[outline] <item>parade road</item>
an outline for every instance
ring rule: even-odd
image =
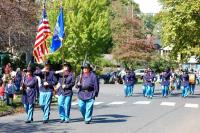
[[[15,114],[10,116],[0,117],[0,133],[4,133],[41,132],[52,133],[56,132],[61,133],[200,133],[200,128],[199,124],[200,120],[200,92],[198,86],[196,89],[195,95],[184,98],[180,97],[180,92],[175,91],[175,95],[170,96],[167,98],[162,98],[160,91],[157,86],[153,99],[148,99],[142,96],[141,85],[135,85],[134,96],[132,97],[125,98],[123,92],[123,85],[100,85],[100,92],[99,96],[96,100],[94,109],[93,118],[91,124],[85,124],[79,111],[78,106],[76,101],[72,101],[71,119],[70,123],[60,123],[59,119],[58,114],[57,106],[52,106],[51,112],[50,119],[49,123],[45,124],[42,123],[42,113],[40,109],[36,109],[34,113],[34,122],[29,124],[24,124],[25,114]]]

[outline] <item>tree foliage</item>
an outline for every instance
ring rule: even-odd
[[[112,52],[114,56],[114,58],[121,62],[125,64],[131,65],[138,64],[143,65],[148,61],[151,59],[151,55],[154,50],[153,41],[153,37],[149,36],[147,38],[143,31],[143,24],[144,24],[141,18],[138,14],[139,13],[138,9],[138,5],[133,2],[126,5],[120,4],[119,1],[115,1],[116,2],[114,4],[118,5],[122,11],[118,10],[112,10],[115,12],[115,16],[116,16],[113,20],[112,24],[114,23],[116,27],[111,29],[113,29],[113,39],[116,45]]]
[[[161,33],[162,40],[165,46],[172,46],[173,48],[172,52],[172,56],[177,57],[178,54],[181,54],[182,59],[186,59],[190,57],[192,55],[196,55],[198,58],[200,55],[200,0],[160,0],[160,1],[163,6],[162,12],[158,15],[158,19],[162,26]]]
[[[97,0],[99,1],[94,0],[90,1],[80,0],[63,0],[62,6],[64,10],[65,30],[66,35],[64,39],[62,48],[55,53],[50,55],[50,59],[57,62],[61,61],[62,56],[64,56],[65,60],[76,63],[77,64],[84,60],[86,52],[88,56],[88,60],[92,62],[95,61],[95,58],[100,56],[101,54],[105,52],[106,48],[110,43],[111,39],[111,35],[109,19],[109,3],[105,0]],[[60,4],[59,2],[54,2],[52,3],[48,3],[47,8],[49,19],[51,26],[52,32],[55,25],[57,18],[59,10]]]

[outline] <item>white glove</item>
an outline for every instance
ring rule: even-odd
[[[46,82],[44,82],[44,86],[47,86],[49,84]]]
[[[67,85],[62,85],[63,90],[66,86]]]

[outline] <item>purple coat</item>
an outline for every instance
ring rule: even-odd
[[[164,86],[169,86],[170,84],[170,77],[172,76],[171,72],[165,72],[162,76],[162,80],[161,85]]]
[[[136,80],[135,73],[133,72],[128,72],[123,78],[125,85],[129,86],[133,86],[135,84]]]
[[[57,81],[53,71],[49,71],[48,73],[40,71],[36,71],[34,74],[40,77],[41,79],[42,84],[39,89],[40,92],[53,92],[54,88],[54,85],[56,85]],[[48,86],[44,86],[44,82],[47,82],[48,84]]]
[[[182,82],[182,86],[189,86],[189,75],[187,74],[183,74],[181,77]]]
[[[62,86],[59,87],[57,93],[58,95],[71,96],[73,95],[73,93],[72,89],[75,84],[75,80],[74,76],[72,72],[68,73],[70,74],[64,74],[64,79],[62,74],[60,75],[59,76],[59,81],[58,82],[62,85],[63,84],[67,86],[64,88],[62,88]]]
[[[153,72],[148,72],[144,77],[145,85],[153,87],[155,85],[154,81],[155,82],[157,78],[156,77],[155,73]]]
[[[93,99],[98,96],[99,90],[98,80],[96,76],[93,72],[90,72],[89,75],[84,75],[83,73],[82,79],[81,86],[77,87],[79,88],[78,94],[78,98],[82,100],[86,100]],[[78,77],[78,82],[80,78],[81,77]]]
[[[25,104],[30,103],[28,104],[33,104],[35,101],[36,95],[36,91],[38,88],[38,82],[36,77],[32,77],[30,78],[25,78],[24,83],[26,87],[26,89],[22,96],[22,103]]]

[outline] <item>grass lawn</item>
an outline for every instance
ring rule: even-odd
[[[17,95],[16,99],[13,99],[13,105],[11,106],[6,105],[6,103],[3,103],[1,100],[0,105],[0,115],[1,113],[12,112],[18,112],[22,110],[21,95]]]

